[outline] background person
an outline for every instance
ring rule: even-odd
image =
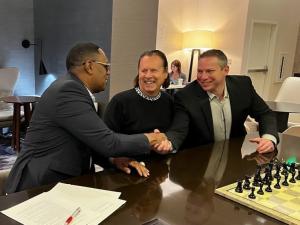
[[[185,74],[181,72],[181,63],[180,61],[176,59],[177,60],[172,61],[171,66],[171,72],[169,74],[170,79],[170,83],[173,84],[178,85],[179,83],[179,79],[182,79],[182,83],[184,86],[187,82],[187,79]]]

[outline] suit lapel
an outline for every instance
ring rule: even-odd
[[[204,91],[203,90],[197,82],[196,80],[195,82],[194,88],[193,90],[194,94],[197,98],[196,102],[198,103],[203,116],[204,116],[207,128],[208,131],[211,137],[214,137],[213,125],[211,108],[210,105],[209,98],[206,92]],[[201,116],[199,113],[199,117]]]
[[[240,110],[238,109],[241,104],[242,101],[239,101],[239,96],[238,89],[233,85],[229,76],[226,77],[226,82],[227,90],[229,95],[230,101],[231,113],[232,119],[232,123],[231,127],[234,127],[235,124],[234,123],[236,118],[238,118],[238,113]]]

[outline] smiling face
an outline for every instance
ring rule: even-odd
[[[147,56],[142,57],[139,64],[138,71],[138,81],[140,90],[145,94],[149,96],[155,96],[160,92],[160,88],[166,79],[168,75],[167,73],[167,69],[165,68],[164,67],[162,58],[156,55],[149,56],[145,55]]]
[[[223,92],[225,85],[225,78],[229,71],[229,67],[226,65],[222,68],[217,57],[211,56],[212,57],[208,57],[200,58],[198,62],[197,76],[197,80],[199,84],[203,89],[203,90],[208,91],[218,96],[219,96],[221,92]]]

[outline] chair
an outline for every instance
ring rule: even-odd
[[[275,99],[276,102],[280,102],[295,103],[300,104],[300,97],[299,99],[300,93],[300,78],[298,77],[289,77],[285,79]],[[291,120],[296,120],[300,121],[300,119],[299,114],[291,113],[289,115],[289,120],[288,127],[295,125],[300,125],[300,123],[291,122]]]
[[[16,82],[19,76],[19,72],[18,68],[0,68],[0,98],[2,97],[14,95],[13,94]],[[13,118],[13,105],[8,103],[2,102],[0,100],[0,128],[3,128],[12,126]]]

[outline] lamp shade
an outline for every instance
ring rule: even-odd
[[[193,31],[183,32],[183,49],[195,49],[208,48],[212,48],[213,44],[212,43],[212,37],[213,33],[212,31],[202,30],[197,30]]]

